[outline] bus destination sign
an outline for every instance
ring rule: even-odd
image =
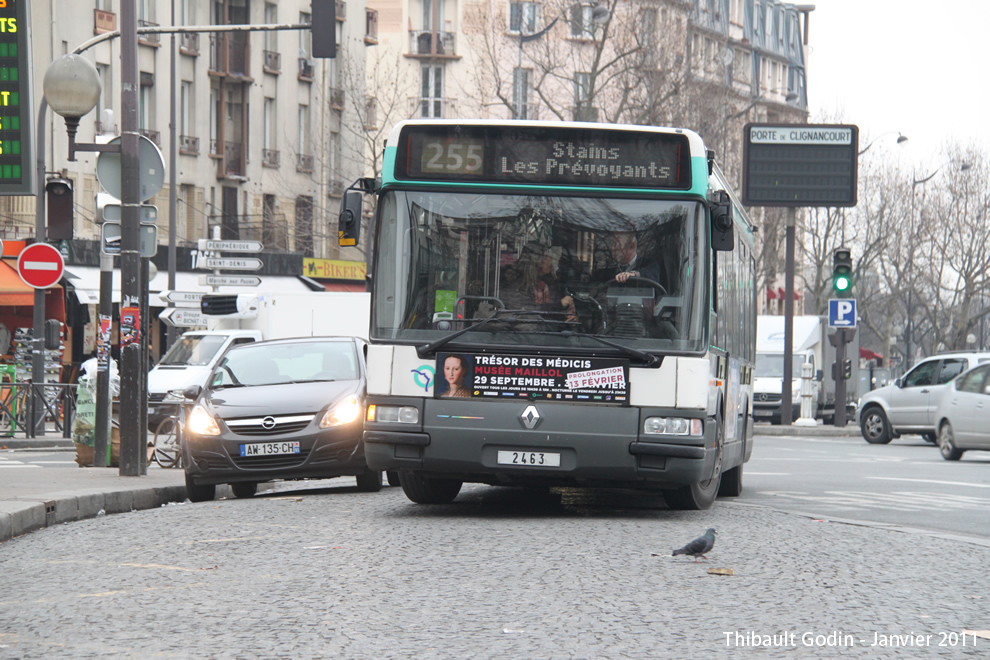
[[[33,155],[34,145],[31,90],[33,78],[30,33],[30,2],[26,0],[0,0],[0,195],[36,195]]]
[[[690,189],[691,179],[688,137],[678,134],[629,130],[590,130],[578,127],[562,127],[553,131],[533,126],[505,127],[481,126],[413,126],[404,127],[398,146],[396,178],[404,180],[438,180],[464,182],[507,183],[674,189]]]

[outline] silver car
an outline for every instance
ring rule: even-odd
[[[904,434],[920,434],[925,440],[934,444],[937,438],[935,411],[949,382],[961,373],[983,362],[990,362],[990,352],[944,353],[924,359],[892,384],[869,392],[861,398],[857,407],[860,429],[865,440],[872,444],[885,444]]]
[[[938,447],[944,459],[952,461],[959,460],[966,450],[990,450],[990,367],[990,363],[984,363],[960,375],[948,385],[935,414],[936,427],[938,431]]]

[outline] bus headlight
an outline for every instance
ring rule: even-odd
[[[649,417],[644,422],[644,434],[653,435],[703,436],[703,424],[701,419],[693,418],[681,418]]]
[[[215,436],[221,433],[219,426],[213,416],[201,405],[196,405],[190,412],[187,422],[187,426],[192,433],[205,436]]]
[[[325,414],[320,423],[320,428],[330,428],[348,424],[360,418],[362,407],[360,401],[356,395],[352,394],[347,397],[330,408]]]
[[[389,406],[372,404],[368,406],[366,420],[370,422],[399,423],[418,424],[420,420],[418,407],[412,406]]]

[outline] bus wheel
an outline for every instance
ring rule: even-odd
[[[716,439],[715,443],[716,453],[712,476],[709,480],[688,485],[672,490],[664,491],[665,500],[672,509],[685,510],[704,510],[710,508],[719,492],[723,474],[721,469],[723,458],[722,454],[724,434],[723,418],[720,411],[716,416]],[[739,475],[741,487],[741,470]]]
[[[399,482],[407,498],[416,503],[425,504],[444,504],[452,502],[458,494],[462,486],[462,481],[431,478],[421,476],[415,473],[402,470],[399,474]]]

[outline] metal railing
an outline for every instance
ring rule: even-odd
[[[0,437],[12,437],[18,432],[22,432],[29,438],[38,437],[38,430],[46,427],[47,423],[54,422],[56,432],[61,432],[62,438],[71,438],[73,422],[76,409],[76,392],[77,384],[65,383],[54,383],[34,384],[30,382],[4,382],[0,388]]]

